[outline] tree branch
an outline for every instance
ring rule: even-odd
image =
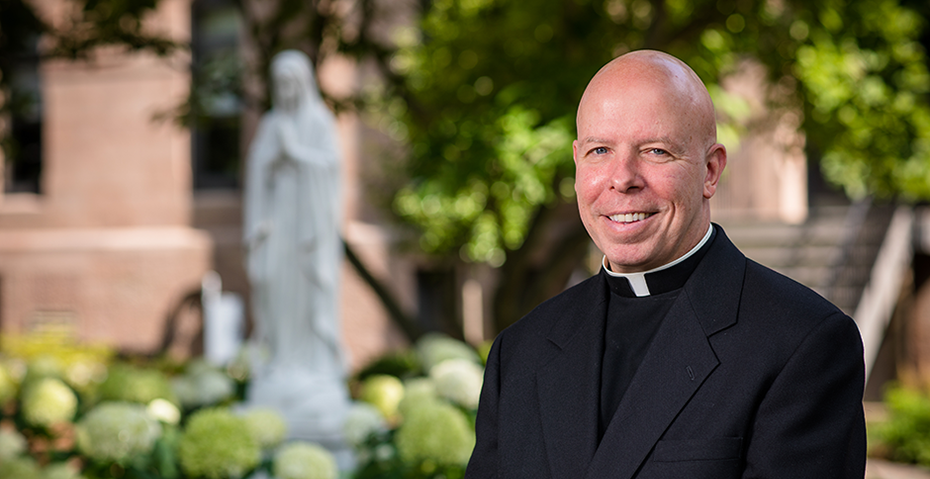
[[[422,330],[416,323],[413,318],[406,314],[392,295],[377,278],[375,278],[354,252],[353,248],[343,239],[344,250],[346,257],[353,266],[359,275],[373,290],[387,310],[391,319],[402,331],[411,342],[415,341],[425,333]]]

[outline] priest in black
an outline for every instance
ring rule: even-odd
[[[615,59],[594,76],[582,98],[577,114],[578,138],[573,144],[579,212],[585,227],[604,256],[601,272],[546,302],[498,336],[489,356],[477,419],[477,443],[466,472],[466,478],[708,478],[863,478],[865,463],[865,431],[862,404],[864,370],[861,340],[855,322],[813,291],[746,258],[711,220],[709,203],[726,163],[726,149],[716,141],[714,109],[703,83],[686,64],[668,54],[638,50]]]

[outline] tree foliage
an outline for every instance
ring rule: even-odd
[[[387,131],[410,146],[406,170],[411,182],[395,195],[394,211],[421,230],[420,247],[429,252],[458,255],[467,260],[501,266],[502,289],[497,292],[495,317],[499,328],[507,325],[537,303],[529,288],[557,292],[571,271],[559,266],[568,254],[577,260],[584,252],[580,222],[567,222],[554,212],[574,202],[570,143],[574,136],[574,114],[584,86],[602,64],[627,51],[644,48],[664,50],[687,61],[708,85],[718,107],[722,133],[738,129],[742,104],[719,87],[719,80],[735,70],[748,57],[766,65],[773,83],[788,92],[779,100],[800,107],[811,160],[821,159],[826,176],[854,196],[869,194],[930,198],[930,78],[927,73],[926,22],[919,11],[892,0],[803,2],[784,0],[437,0],[425,3],[418,24],[397,32],[398,49],[388,63],[395,80],[386,92],[386,109],[396,118]],[[540,241],[555,236],[566,241]]]
[[[688,62],[708,85],[720,113],[720,131],[726,136],[738,130],[744,105],[719,86],[720,79],[734,71],[749,57],[767,66],[772,83],[785,92],[779,99],[801,110],[810,160],[820,162],[826,177],[854,196],[870,194],[918,199],[930,198],[930,80],[926,49],[930,42],[926,20],[930,6],[919,0],[610,0],[423,0],[416,2],[365,0],[325,1],[278,0],[274,2],[236,0],[258,57],[247,60],[244,76],[258,81],[231,82],[228,73],[240,67],[224,65],[215,76],[210,68],[195,71],[195,91],[182,113],[196,117],[201,99],[219,90],[238,90],[247,104],[266,106],[267,94],[242,85],[262,85],[272,55],[286,48],[301,48],[317,63],[338,52],[377,66],[384,80],[380,92],[366,87],[359,98],[328,99],[337,110],[368,102],[387,134],[405,146],[404,176],[409,180],[393,197],[393,211],[420,231],[419,245],[424,251],[500,267],[500,286],[494,297],[497,328],[505,326],[560,289],[587,250],[588,240],[574,210],[573,169],[570,150],[575,110],[585,84],[602,64],[624,52],[645,47],[667,51]],[[158,0],[78,0],[69,21],[52,27],[23,0],[0,0],[0,62],[22,50],[23,27],[55,38],[50,54],[78,58],[99,45],[116,44],[163,54],[179,46],[145,31],[141,20]]]

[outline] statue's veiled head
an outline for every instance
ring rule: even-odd
[[[306,106],[305,102],[311,102],[319,99],[319,94],[313,74],[313,68],[307,55],[297,50],[287,50],[278,54],[273,58],[271,66],[271,74],[273,102],[275,108],[289,111],[293,111],[302,106]]]

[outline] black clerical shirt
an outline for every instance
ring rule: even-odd
[[[669,268],[645,274],[650,295],[637,298],[627,278],[610,276],[602,267],[601,274],[611,291],[607,312],[602,359],[598,438],[602,438],[621,400],[647,351],[652,339],[685,283],[709,249],[716,235],[712,232],[710,237],[701,248],[683,261]]]

